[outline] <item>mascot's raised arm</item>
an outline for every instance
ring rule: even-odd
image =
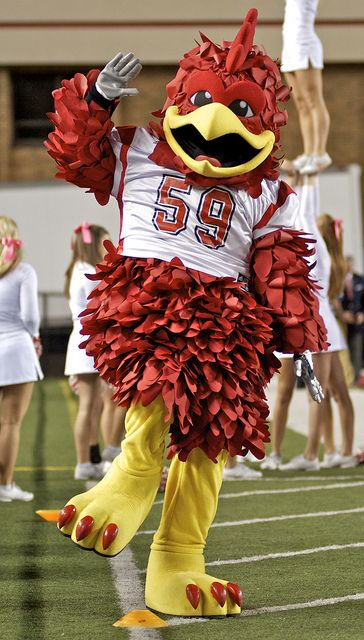
[[[313,243],[293,227],[297,209],[295,193],[278,177],[279,128],[286,123],[287,113],[278,106],[290,97],[275,62],[253,42],[257,12],[251,9],[234,41],[216,44],[201,33],[202,43],[184,55],[175,78],[167,85],[167,100],[150,127],[114,127],[110,116],[119,98],[137,93],[127,86],[142,68],[135,56],[118,54],[103,70],[75,76],[54,93],[55,113],[50,116],[56,128],[45,144],[58,165],[58,176],[93,192],[101,205],[113,194],[120,206],[121,226],[119,247],[107,243],[107,256],[97,268],[95,286],[82,319],[85,348],[103,378],[116,387],[115,401],[128,408],[122,452],[98,486],[71,499],[61,512],[58,528],[80,546],[110,557],[120,552],[134,536],[153,504],[162,472],[166,433],[170,433],[169,456],[171,463],[160,525],[152,543],[146,579],[146,604],[155,611],[182,616],[218,616],[239,614],[243,596],[237,584],[205,574],[203,549],[216,510],[225,457],[251,451],[258,458],[264,458],[264,443],[269,440],[265,386],[279,366],[273,350],[298,354],[325,349],[325,331],[306,258],[313,252]]]

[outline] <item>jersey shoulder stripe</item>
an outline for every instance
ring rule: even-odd
[[[290,186],[285,182],[281,180],[278,192],[277,199],[276,203],[271,203],[259,221],[254,227],[254,231],[262,228],[267,225],[275,213],[285,202],[288,196],[294,192]]]

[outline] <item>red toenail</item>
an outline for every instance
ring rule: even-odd
[[[68,505],[67,505],[60,511],[58,521],[58,527],[61,528],[70,522],[71,522],[76,513],[76,508],[74,505],[70,504]]]
[[[186,594],[189,601],[194,609],[197,609],[198,606],[200,601],[200,590],[198,586],[194,584],[188,584],[186,587]]]
[[[225,605],[227,597],[227,593],[226,589],[223,584],[222,584],[218,582],[213,582],[211,585],[211,592],[213,596],[220,606],[222,607]]]
[[[112,543],[114,541],[118,534],[118,527],[115,523],[111,523],[109,524],[108,524],[104,531],[103,535],[102,544],[104,550],[108,549],[108,548]]]
[[[87,537],[90,533],[92,529],[94,523],[94,519],[90,516],[86,516],[81,519],[77,525],[76,530],[76,540],[79,541]]]
[[[241,607],[243,602],[243,594],[238,584],[229,582],[226,587],[230,595],[230,596],[234,603]]]

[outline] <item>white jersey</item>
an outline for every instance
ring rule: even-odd
[[[123,145],[115,128],[110,136],[116,159],[115,177],[112,194],[118,199],[121,215],[121,225],[122,255],[144,258],[151,257],[169,261],[176,257],[186,266],[216,276],[225,276],[237,279],[242,276],[249,277],[249,253],[253,240],[282,227],[293,228],[298,208],[297,196],[281,181],[263,181],[261,197],[251,198],[244,190],[228,186],[198,187],[187,184],[185,176],[177,171],[157,165],[148,158],[158,141],[146,129],[137,128],[130,146]]]
[[[92,357],[87,355],[85,350],[79,348],[80,343],[84,341],[87,337],[80,334],[82,327],[79,314],[86,309],[88,297],[95,285],[94,281],[87,279],[86,274],[95,274],[95,267],[85,262],[77,261],[73,268],[70,284],[70,293],[69,304],[72,316],[73,324],[73,329],[68,342],[65,366],[65,375],[74,375],[81,374],[96,373],[94,366],[94,361]]]

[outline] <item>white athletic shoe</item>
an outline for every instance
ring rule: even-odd
[[[324,454],[324,457],[322,462],[320,463],[320,467],[326,469],[334,468],[340,466],[340,461],[341,457],[336,451],[330,454]]]
[[[254,456],[251,452],[252,451],[248,451],[248,452],[245,456],[239,455],[236,456],[236,460],[241,463],[250,462],[256,463],[260,460]]]
[[[0,502],[9,502],[17,500],[28,502],[34,500],[34,494],[23,490],[17,485],[13,482],[12,484],[8,485],[0,485]]]
[[[300,455],[291,459],[288,463],[279,465],[279,470],[286,471],[295,470],[316,471],[320,471],[320,464],[318,458],[312,459],[314,460],[309,460],[302,455]]]
[[[98,466],[102,467],[103,475],[107,475],[106,474],[112,465],[112,462],[106,461],[101,463]]]
[[[324,459],[320,466],[323,468],[338,468],[336,467],[345,468],[353,468],[358,466],[359,462],[356,456],[351,455],[345,456],[340,455],[337,451],[332,454],[324,454]]]
[[[282,463],[282,457],[278,454],[274,452],[273,452],[265,458],[260,465],[261,469],[266,470],[277,470],[280,466]]]
[[[359,461],[357,457],[352,455],[346,456],[339,455],[339,464],[340,468],[346,469],[349,468],[353,468],[359,465]]]
[[[98,480],[102,478],[105,474],[103,467],[103,463],[95,464],[89,462],[87,463],[81,463],[76,465],[74,473],[74,479],[79,480],[88,480],[93,479]]]
[[[102,457],[103,462],[112,462],[116,456],[120,454],[121,450],[120,447],[116,447],[109,445],[103,450],[101,458]]]
[[[239,462],[235,467],[229,468],[224,467],[223,476],[223,480],[254,480],[259,478],[263,475],[261,472],[250,468]]]
[[[332,158],[326,153],[322,155],[315,155],[308,157],[307,161],[299,171],[300,175],[312,175],[322,171],[332,164]]]
[[[293,167],[296,171],[300,171],[308,161],[311,157],[305,154],[302,154],[298,156],[291,162]]]

